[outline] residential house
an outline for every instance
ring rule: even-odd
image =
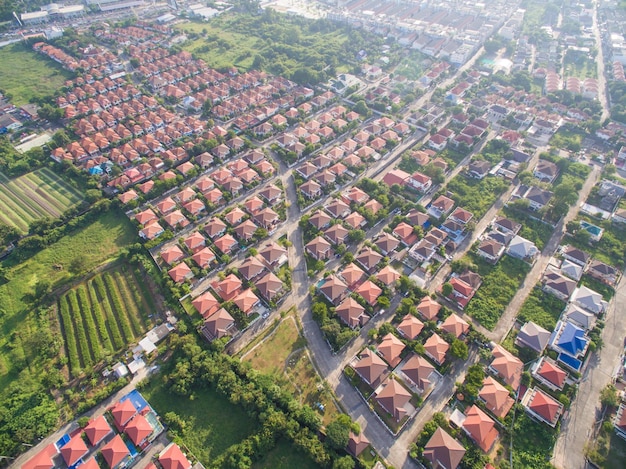
[[[495,344],[492,351],[493,359],[489,367],[490,371],[500,377],[504,382],[512,387],[515,392],[518,389],[520,384],[523,371],[523,364],[520,359],[515,356],[499,345]]]
[[[149,442],[151,436],[155,431],[151,424],[142,414],[137,414],[125,428],[125,433],[134,445],[141,448]]]
[[[579,281],[583,274],[583,268],[582,266],[571,261],[565,258],[561,263],[559,271],[564,275],[568,277],[577,282]]]
[[[231,235],[227,233],[216,240],[214,242],[215,247],[223,254],[228,255],[232,254],[234,250],[238,247],[238,243],[236,239]]]
[[[405,418],[413,408],[409,403],[412,397],[411,393],[401,385],[399,381],[392,379],[388,379],[382,387],[376,394],[375,401],[387,412],[393,417],[396,422],[401,422],[403,418]]]
[[[483,386],[479,392],[478,398],[484,402],[487,409],[494,415],[499,418],[505,418],[514,403],[514,399],[510,395],[510,391],[492,377],[488,376],[483,381]]]
[[[212,239],[218,238],[223,235],[226,231],[226,224],[220,219],[216,217],[212,217],[205,226],[204,230],[207,235]]]
[[[567,321],[559,321],[556,326],[552,334],[549,345],[549,347],[559,353],[558,361],[574,371],[578,372],[582,366],[582,358],[586,355],[590,340],[586,335],[586,331]]]
[[[311,180],[306,182],[299,187],[300,190],[304,196],[310,199],[316,199],[322,195],[322,189],[320,184],[315,181]]]
[[[103,447],[99,450],[102,456],[110,468],[115,469],[129,463],[133,459],[128,448],[119,434],[118,434]]]
[[[235,275],[231,273],[222,280],[213,282],[211,285],[212,288],[219,297],[224,301],[229,301],[235,298],[240,292],[242,287],[242,283],[240,279]]]
[[[389,333],[383,337],[381,342],[377,345],[377,353],[393,368],[399,364],[401,360],[401,354],[405,347],[404,343],[393,334]]]
[[[442,338],[436,333],[433,333],[426,341],[424,344],[425,354],[439,365],[442,365],[445,361],[447,352],[449,348],[449,344]]]
[[[353,329],[361,327],[369,320],[369,316],[365,313],[365,309],[355,300],[351,297],[347,297],[336,309],[335,312],[340,319],[347,325]]]
[[[208,317],[200,329],[205,338],[210,341],[223,337],[229,334],[229,331],[234,327],[235,323],[233,318],[224,308],[220,308],[216,313]]]
[[[401,274],[391,267],[392,266],[387,265],[376,274],[376,278],[381,282],[388,287],[392,288],[400,278]]]
[[[206,247],[193,254],[192,259],[201,269],[205,269],[209,267],[215,260],[216,262],[216,257],[212,250]]]
[[[327,229],[324,233],[324,236],[332,243],[336,245],[344,244],[350,231],[340,224],[336,224]],[[329,217],[325,213],[320,211],[318,213],[324,216]],[[314,217],[311,217],[310,221]]]
[[[382,233],[375,241],[374,243],[379,249],[381,253],[385,256],[392,258],[394,257],[394,252],[400,243],[395,237],[388,233]]]
[[[575,304],[569,303],[566,309],[563,313],[563,319],[585,330],[590,330],[594,327],[596,320],[596,316],[592,313],[579,307]]]
[[[348,290],[348,286],[336,275],[331,275],[324,279],[322,284],[318,288],[319,292],[332,304],[336,305],[340,304],[345,297]]]
[[[169,270],[168,269],[168,273],[172,279],[176,283],[181,283],[188,279],[193,278],[193,273],[190,268],[186,263],[182,262],[181,263]]]
[[[344,268],[339,274],[344,280],[351,289],[354,289],[365,277],[365,272],[359,267],[353,263],[348,263]]]
[[[559,391],[563,389],[568,376],[567,372],[562,369],[551,359],[548,357],[544,356],[534,363],[531,369],[531,374],[536,380],[549,389],[553,391]]]
[[[521,403],[525,408],[526,412],[532,417],[554,428],[563,412],[564,408],[563,404],[557,401],[537,387],[528,390],[522,399]]]
[[[469,332],[469,324],[463,319],[455,313],[453,313],[447,317],[445,321],[441,324],[440,329],[443,331],[453,335],[457,338],[459,338]]]
[[[576,282],[555,272],[548,272],[543,279],[543,290],[551,294],[564,301],[567,301],[574,292],[576,288]]]
[[[543,182],[552,183],[556,178],[558,174],[558,168],[556,164],[550,161],[540,159],[537,164],[533,172],[533,176]]]
[[[520,236],[516,235],[510,242],[506,250],[507,254],[513,257],[524,260],[528,262],[531,262],[539,252],[535,244],[528,240]]]
[[[270,241],[261,246],[258,253],[260,259],[271,269],[277,269],[288,262],[288,256],[287,249],[273,241]]]
[[[419,172],[415,172],[408,178],[407,182],[408,186],[409,186],[420,192],[425,193],[429,191],[432,186],[432,180],[430,177],[423,174]]]
[[[161,251],[160,255],[164,262],[166,262],[169,266],[179,261],[185,257],[185,254],[178,245],[173,245]]]
[[[328,260],[334,252],[330,243],[320,236],[319,236],[306,244],[305,249],[307,253],[317,260]]]
[[[429,296],[425,296],[420,302],[417,307],[418,313],[427,320],[435,320],[442,306],[436,301]]]
[[[325,209],[329,214],[335,218],[346,218],[351,212],[350,207],[346,203],[339,199],[335,199],[327,205]]]
[[[258,256],[249,256],[240,266],[238,270],[245,280],[249,281],[253,280],[264,272],[266,268],[264,262],[261,261]]]
[[[608,304],[603,298],[602,295],[589,288],[582,284],[573,294],[571,298],[572,303],[573,303],[597,315],[598,315],[606,311]]]
[[[466,416],[461,427],[464,431],[485,453],[489,453],[493,447],[495,442],[498,438],[499,434],[495,426],[495,422],[477,406],[473,404],[466,412]]]
[[[205,319],[213,314],[219,310],[220,306],[219,301],[215,297],[210,291],[207,291],[202,294],[192,301],[192,304],[196,309]]]
[[[372,350],[366,347],[361,353],[359,357],[352,366],[356,373],[369,385],[374,389],[376,389],[380,383],[386,376],[388,371],[388,367],[381,357]]]
[[[347,450],[350,454],[356,458],[358,458],[363,451],[369,447],[370,443],[369,441],[362,432],[357,435],[351,431],[349,434],[349,437],[347,446]]]
[[[532,349],[540,354],[544,351],[549,342],[551,333],[545,329],[531,321],[529,321],[522,326],[516,338],[515,343],[518,346],[524,346]]]
[[[279,297],[284,291],[284,286],[282,281],[275,275],[271,272],[268,272],[267,274],[254,283],[255,284],[259,292],[264,299],[269,302],[273,301]]]
[[[84,432],[88,439],[91,446],[96,446],[108,436],[112,434],[113,430],[107,421],[103,414],[91,420],[84,429]]]
[[[482,160],[476,160],[471,162],[468,168],[468,174],[472,177],[478,179],[482,179],[490,172],[491,166],[489,162]]]
[[[503,233],[509,233],[513,235],[517,235],[522,226],[522,225],[518,223],[504,217],[497,217],[493,223],[493,227],[497,230]]]
[[[256,307],[260,305],[260,301],[257,295],[253,292],[251,288],[247,288],[236,295],[232,301],[242,312],[249,316],[255,312]]]
[[[416,242],[418,238],[414,231],[413,227],[405,222],[400,222],[394,229],[392,233],[400,239],[400,240],[405,246],[410,247]]]
[[[451,211],[455,204],[453,200],[441,194],[436,200],[431,203],[428,209],[428,214],[436,218],[440,218],[446,215]]]
[[[621,403],[613,421],[613,424],[616,434],[623,439],[626,440],[626,404]]]
[[[77,433],[66,443],[60,448],[60,452],[65,462],[68,467],[75,465],[82,458],[88,453],[88,448],[83,439],[81,434]]]
[[[439,426],[424,448],[423,457],[430,462],[433,469],[457,469],[459,466],[466,452],[465,448],[455,439],[442,429]]]
[[[453,221],[462,225],[466,225],[473,217],[472,213],[460,207],[458,207],[450,214],[451,215],[447,218]]]
[[[561,249],[561,254],[564,258],[582,266],[585,267],[592,257],[586,252],[572,246],[566,246]]]
[[[598,260],[592,260],[589,264],[586,271],[590,276],[605,283],[610,286],[615,287],[618,281],[620,276],[620,272],[615,268],[604,263]]]
[[[356,261],[366,270],[364,271],[371,273],[375,271],[378,264],[383,258],[383,256],[371,248],[366,246],[356,257]]]
[[[359,294],[361,296],[365,299],[367,303],[374,307],[378,298],[382,293],[382,289],[377,285],[370,280],[366,280],[355,289],[355,293]]]
[[[400,323],[396,328],[400,334],[402,336],[409,340],[415,340],[419,335],[423,329],[424,325],[417,317],[409,313],[404,317]]]
[[[435,369],[433,365],[420,355],[412,354],[410,358],[401,366],[401,371],[403,376],[411,385],[415,387],[422,396],[431,390],[441,378],[441,376]]]
[[[176,443],[170,443],[160,454],[158,460],[160,464],[163,469],[191,469],[192,465]]]
[[[480,256],[484,258],[489,262],[493,264],[497,263],[497,262],[503,254],[506,246],[498,242],[491,238],[485,238],[480,243],[476,252]]]

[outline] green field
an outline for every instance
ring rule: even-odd
[[[153,298],[144,295],[139,285],[139,274],[126,265],[122,265],[98,275],[69,291],[58,300],[58,306],[70,371],[73,376],[79,376],[83,370],[87,371],[104,357],[124,349],[128,344],[139,340],[149,327],[149,317],[154,311]]]
[[[580,79],[591,78],[597,78],[597,66],[594,60],[590,58],[584,53],[571,50],[568,50],[565,55],[563,63],[565,68],[564,71],[564,77],[574,76]]]
[[[73,75],[58,64],[45,56],[34,51],[25,44],[19,43],[0,48],[0,90],[11,97],[12,103],[18,106],[29,103],[33,99],[51,96],[62,87],[65,81]]]
[[[267,469],[288,468],[309,469],[317,469],[318,467],[307,455],[300,452],[291,444],[282,440],[280,440],[274,449],[269,452],[265,457],[252,465],[252,469]]]
[[[182,396],[169,393],[162,378],[157,377],[141,390],[142,394],[150,403],[153,408],[162,416],[169,412],[175,412],[184,422],[184,427],[179,435],[184,443],[205,467],[212,467],[211,463],[230,446],[239,442],[254,432],[257,426],[256,422],[250,418],[243,409],[232,404],[213,390],[199,387],[194,390],[192,398]]]
[[[115,256],[120,250],[136,240],[136,232],[127,218],[121,212],[111,211],[100,217],[90,225],[58,241],[22,263],[14,264],[11,257],[0,264],[5,270],[4,280],[0,284],[0,389],[19,378],[28,377],[29,371],[37,374],[36,353],[29,344],[35,341],[43,320],[35,314],[33,307],[39,292],[52,290],[81,276]],[[24,360],[30,364],[29,368],[23,369]]]
[[[0,223],[15,227],[24,233],[28,232],[29,225],[32,221],[46,217],[57,218],[67,210],[79,204],[83,199],[81,193],[69,185],[47,168],[43,168],[11,180],[0,172]]]

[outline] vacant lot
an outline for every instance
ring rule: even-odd
[[[319,467],[306,455],[300,452],[291,444],[282,440],[280,440],[274,449],[269,452],[264,458],[252,465],[252,469],[265,469],[288,468],[309,469],[315,469]]]
[[[323,383],[313,366],[308,354],[305,340],[300,334],[295,318],[290,314],[283,319],[268,336],[247,352],[243,354],[242,359],[250,362],[254,368],[262,372],[272,374],[283,385],[287,386],[301,402],[317,409],[316,403],[324,405],[323,420],[325,424],[330,422],[337,411],[329,391],[324,388]]]
[[[111,211],[101,216],[97,221],[48,247],[22,263],[14,264],[10,258],[0,264],[5,270],[5,277],[0,283],[0,389],[6,389],[5,385],[18,378],[26,357],[32,367],[26,369],[36,374],[36,367],[32,361],[34,352],[29,344],[34,341],[41,329],[41,318],[36,316],[33,306],[38,294],[60,286],[80,277],[97,266],[116,256],[120,249],[128,245],[136,239],[136,233],[127,218],[117,211]]]
[[[144,396],[158,413],[162,416],[169,412],[175,412],[185,423],[180,435],[185,444],[205,467],[212,467],[211,463],[230,446],[239,442],[254,432],[256,428],[256,422],[251,419],[241,407],[235,406],[212,389],[198,388],[194,390],[193,399],[169,393],[162,379],[157,378],[151,380],[150,384],[141,391]]]
[[[46,217],[57,218],[66,210],[75,206],[83,200],[82,194],[53,173],[50,169],[44,168],[11,180],[0,172],[0,222],[17,228],[24,233],[28,232],[29,225],[32,221]]]
[[[148,317],[155,309],[151,296],[141,289],[140,274],[125,264],[109,271],[99,274],[69,291],[59,299],[58,306],[70,369],[73,376],[79,376],[82,370],[87,371],[104,357],[124,349],[130,343],[139,340],[148,328],[150,321]]]
[[[72,76],[69,72],[64,70],[60,65],[43,55],[37,53],[24,44],[20,43],[0,48],[0,86],[0,90],[12,97],[12,103],[18,106],[29,103],[32,99],[44,97],[53,95],[55,91],[62,87],[65,81]]]

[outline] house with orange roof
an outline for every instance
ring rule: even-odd
[[[419,319],[412,314],[409,313],[404,317],[400,323],[396,328],[401,335],[409,340],[415,340],[419,335],[423,329],[424,325]]]
[[[84,432],[92,446],[97,446],[106,436],[110,435],[113,431],[103,414],[89,421],[88,425],[84,428]]]
[[[170,197],[166,197],[166,198],[159,202],[156,206],[157,210],[162,214],[166,214],[172,211],[176,208],[176,202]]]
[[[226,336],[233,328],[235,324],[234,320],[230,314],[223,308],[220,308],[216,313],[208,317],[201,328],[201,332],[206,339],[210,341]]]
[[[440,218],[450,212],[456,203],[451,199],[441,194],[436,200],[431,203],[428,209],[428,214],[436,218]]]
[[[216,257],[212,250],[208,247],[204,247],[193,254],[192,259],[200,268],[205,269],[209,267],[215,260],[216,262]]]
[[[259,247],[258,255],[265,263],[270,269],[278,269],[283,265],[288,262],[287,249],[272,240]]]
[[[564,408],[563,404],[557,401],[547,394],[538,388],[534,388],[528,389],[521,401],[521,403],[525,408],[526,412],[532,417],[547,424],[554,428],[563,412]]]
[[[362,266],[363,266],[366,272],[372,273],[376,268],[379,262],[382,260],[383,256],[371,248],[369,247],[364,247],[356,257],[356,261]]]
[[[160,464],[163,469],[191,469],[192,465],[180,448],[176,443],[170,443],[170,445],[165,448],[165,450],[160,453],[158,460]]]
[[[350,288],[354,288],[365,276],[365,272],[354,263],[350,263],[344,267],[344,268],[339,274]]]
[[[401,274],[392,267],[387,265],[376,274],[376,278],[385,285],[392,288],[400,278]]]
[[[168,273],[172,279],[176,283],[181,283],[188,279],[193,278],[193,273],[189,266],[185,262],[181,262],[181,263],[169,270]]]
[[[486,453],[490,452],[499,436],[499,434],[495,426],[495,422],[477,406],[473,405],[466,412],[465,420],[463,421],[462,428],[467,435]]]
[[[361,431],[358,435],[350,431],[349,436],[347,447],[347,451],[357,459],[361,453],[370,446],[370,442]]]
[[[248,219],[235,228],[235,233],[238,238],[244,241],[250,241],[259,227],[252,221]]]
[[[349,226],[353,229],[357,229],[361,228],[367,224],[367,220],[358,212],[353,212],[347,216],[344,221]]]
[[[330,241],[334,245],[344,244],[349,234],[349,230],[340,224],[336,224],[328,228],[324,233],[324,237]],[[330,217],[320,210],[317,220],[324,219],[322,218],[327,217],[330,222]],[[311,221],[311,219],[308,220]]]
[[[182,214],[181,210],[176,210],[164,216],[164,220],[172,229],[176,230],[182,228],[186,226],[190,223],[188,219]]]
[[[439,365],[443,364],[446,358],[446,354],[449,348],[449,344],[442,338],[438,334],[434,333],[426,340],[424,344],[425,354]]]
[[[53,459],[58,453],[57,448],[54,443],[50,443],[50,444],[46,446],[34,456],[23,464],[22,463],[21,469],[51,469],[55,467],[55,463]]]
[[[147,209],[141,212],[140,212],[135,215],[135,219],[140,225],[144,225],[145,226],[151,222],[158,219],[157,215],[155,213],[152,209]]]
[[[568,377],[568,373],[558,366],[553,360],[545,356],[531,366],[531,375],[539,382],[552,391],[558,391],[562,390]]]
[[[160,255],[164,262],[166,262],[169,266],[179,261],[185,257],[185,254],[178,245],[173,245],[161,251]]]
[[[252,280],[264,272],[266,268],[264,263],[256,256],[251,256],[242,263],[239,268],[239,273],[243,276],[245,280],[250,281]]]
[[[240,292],[242,287],[242,283],[240,279],[235,275],[231,273],[222,280],[213,282],[211,285],[212,288],[222,300],[229,301],[235,298]]]
[[[465,448],[455,439],[442,429],[439,426],[424,448],[423,457],[431,463],[433,469],[457,469],[459,466],[466,452]]]
[[[329,259],[333,252],[331,244],[322,237],[318,236],[308,243],[306,244],[305,249],[307,253],[317,260],[325,260]]]
[[[399,423],[415,409],[409,403],[412,397],[411,393],[401,385],[399,381],[392,379],[388,379],[382,386],[376,394],[375,401],[387,412],[392,416],[395,421]]]
[[[147,443],[148,443],[155,430],[146,418],[141,414],[137,414],[126,427],[124,432],[126,434],[136,447],[143,447]]]
[[[405,222],[400,222],[394,229],[392,233],[402,242],[405,246],[410,247],[417,241],[417,237],[412,226]]]
[[[229,255],[235,250],[238,245],[237,240],[231,235],[227,233],[214,241],[215,246],[220,252],[224,254]]]
[[[456,302],[459,308],[463,309],[471,299],[475,293],[475,289],[469,284],[460,278],[455,276],[450,279],[450,283],[453,288],[451,296],[448,298]]]
[[[201,295],[196,298],[192,302],[192,304],[201,315],[205,318],[209,317],[216,312],[220,307],[219,301],[215,297],[210,291],[206,291]]]
[[[82,437],[82,433],[77,433],[64,445],[60,448],[60,452],[64,460],[68,467],[72,466],[79,462],[89,451]]]
[[[146,226],[139,232],[139,236],[145,239],[150,240],[154,239],[163,233],[164,231],[163,227],[155,220],[153,222]]]
[[[357,287],[355,290],[355,292],[365,299],[368,304],[374,307],[378,298],[382,293],[382,289],[372,281],[368,279]]]
[[[405,347],[404,343],[393,334],[389,333],[383,337],[381,342],[378,344],[377,349],[378,354],[382,356],[385,361],[393,368],[399,364],[401,360],[400,356]]]
[[[479,392],[478,398],[484,402],[487,409],[499,418],[504,418],[514,404],[514,400],[510,395],[510,391],[492,377],[488,375],[483,382],[483,386]]]
[[[520,359],[509,352],[500,345],[496,344],[493,349],[492,352],[494,358],[490,364],[489,369],[492,373],[500,377],[504,382],[512,387],[516,391],[519,387],[523,370],[523,364]]]
[[[336,309],[335,312],[342,321],[352,329],[356,329],[363,326],[371,318],[365,313],[365,309],[355,300],[351,297],[347,297]]]
[[[116,403],[111,409],[111,414],[113,418],[114,422],[116,426],[119,430],[123,430],[123,429],[133,417],[137,414],[137,410],[130,399],[129,399]]]
[[[260,301],[256,294],[249,288],[239,293],[236,297],[234,297],[233,301],[236,306],[244,313],[248,315],[252,314],[260,303]]]
[[[458,338],[468,333],[469,331],[469,324],[463,319],[455,313],[453,313],[447,317],[445,321],[441,324],[440,329],[443,331],[453,335]]]
[[[441,308],[440,304],[429,296],[425,296],[420,302],[417,307],[418,313],[427,320],[435,320]]]
[[[436,371],[435,367],[422,356],[415,354],[411,354],[410,358],[400,366],[397,370],[409,385],[413,387],[424,398],[427,393],[441,380],[442,376]]]

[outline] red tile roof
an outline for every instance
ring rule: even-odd
[[[109,466],[109,467],[113,468],[119,463],[127,456],[130,454],[128,449],[126,445],[118,433],[107,445],[105,445],[101,450],[102,455]]]
[[[63,446],[60,451],[67,465],[70,466],[74,464],[83,456],[89,451],[80,433],[78,433],[71,438],[70,441]]]
[[[173,443],[159,456],[159,461],[164,469],[187,469],[191,468],[191,464],[187,458],[182,452],[180,448],[177,444]]]
[[[143,415],[140,414],[134,417],[129,424],[125,427],[125,432],[134,444],[138,445],[145,439],[153,432],[153,428],[147,420]]]
[[[104,416],[100,414],[100,416],[93,420],[91,420],[84,430],[90,442],[93,446],[97,445],[105,436],[109,434],[112,430]]]

